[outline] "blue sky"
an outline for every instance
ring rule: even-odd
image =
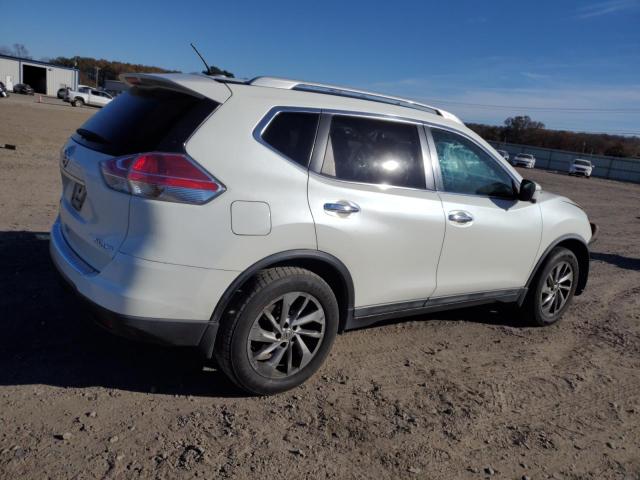
[[[155,65],[190,72],[202,67],[188,45],[193,40],[210,63],[234,72],[237,76],[276,75],[352,86],[425,100],[456,113],[466,121],[500,124],[509,115],[528,114],[554,128],[640,134],[640,0],[446,1],[296,1],[191,2],[139,1],[80,2],[76,4],[31,0],[29,9],[4,8],[0,20],[0,45],[25,44],[35,58],[81,55]],[[0,5],[10,6],[9,0],[0,0]]]

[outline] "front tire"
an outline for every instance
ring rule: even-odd
[[[84,105],[84,101],[81,99],[74,99],[72,102],[72,106],[77,107],[81,107]]]
[[[300,385],[315,373],[328,355],[338,330],[339,312],[337,300],[331,288],[322,278],[310,271],[296,267],[276,267],[259,272],[242,293],[221,323],[215,350],[216,360],[225,374],[239,387],[252,394],[269,395],[285,391]]]
[[[573,299],[579,278],[579,265],[575,253],[563,247],[556,247],[550,253],[543,266],[534,279],[528,293],[522,308],[522,312],[527,323],[536,326],[545,326],[553,324],[560,320]]]

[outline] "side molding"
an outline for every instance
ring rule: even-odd
[[[509,289],[505,290],[490,291],[456,295],[397,303],[357,308],[346,329],[349,330],[367,327],[384,320],[429,313],[446,310],[455,309],[494,303],[509,303],[516,302],[523,294],[524,289]]]

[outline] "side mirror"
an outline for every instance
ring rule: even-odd
[[[522,201],[535,202],[537,198],[538,186],[535,182],[531,181],[532,180],[523,179],[521,183],[518,195],[518,199]]]

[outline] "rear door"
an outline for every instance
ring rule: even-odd
[[[446,233],[438,269],[437,288],[433,296],[442,297],[517,289],[524,286],[536,256],[541,239],[542,223],[540,208],[534,203],[517,200],[514,194],[515,180],[503,166],[485,150],[469,138],[456,132],[432,127],[427,132],[432,149],[438,187],[446,218]]]
[[[184,152],[184,143],[200,124],[219,104],[200,95],[157,87],[151,88],[134,87],[121,95],[95,114],[72,136],[63,149],[61,157],[61,167],[63,190],[60,206],[60,218],[65,238],[75,252],[94,268],[100,270],[113,258],[126,236],[128,228],[130,195],[109,189],[103,179],[100,166],[101,161],[112,158],[153,151],[166,152]]]
[[[102,97],[100,92],[96,90],[91,90],[90,94],[89,95],[89,103],[90,105],[99,106],[103,106],[104,104],[104,98]]]
[[[355,283],[355,307],[383,307],[387,304],[400,304],[398,308],[420,307],[436,288],[436,269],[444,234],[444,217],[440,199],[434,190],[428,153],[424,141],[424,130],[415,123],[353,115],[324,114],[321,121],[316,148],[313,153],[308,192],[309,204],[314,218],[319,250],[332,254],[347,266]]]

